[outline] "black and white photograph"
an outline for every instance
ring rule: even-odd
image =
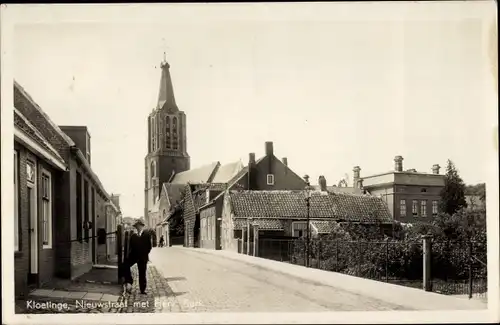
[[[2,209],[2,285],[3,324],[258,323],[499,322],[498,95],[497,10],[495,1],[366,2],[86,4],[4,4],[1,13]]]

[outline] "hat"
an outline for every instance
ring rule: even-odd
[[[133,226],[136,227],[139,225],[145,226],[144,222],[140,219],[137,219],[135,223],[134,222]]]

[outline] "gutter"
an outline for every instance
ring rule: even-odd
[[[33,140],[26,135],[21,131],[15,127],[14,130],[14,138],[20,142],[27,147],[34,151],[39,155],[46,159],[51,165],[65,172],[69,170],[67,166],[58,159],[52,154]]]
[[[86,171],[90,175],[92,179],[96,184],[98,188],[104,195],[107,199],[109,202],[109,196],[105,190],[102,184],[97,176],[92,170],[90,165],[80,149],[75,146],[71,146],[73,147],[70,147],[71,152],[75,154],[78,159],[79,160],[80,160],[83,166]]]

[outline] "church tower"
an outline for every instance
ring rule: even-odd
[[[180,111],[175,101],[173,86],[170,73],[170,66],[164,59],[161,65],[161,75],[158,99],[156,106],[148,117],[148,152],[145,158],[145,213],[146,225],[155,227],[150,224],[150,212],[160,194],[162,184],[170,179],[173,173],[179,173],[190,169],[190,158],[187,152],[186,123],[186,116],[184,112]]]

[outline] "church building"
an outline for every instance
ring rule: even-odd
[[[161,64],[161,77],[157,105],[149,115],[147,120],[148,124],[148,152],[145,158],[145,209],[144,214],[147,226],[154,227],[150,217],[154,210],[154,206],[158,201],[162,184],[170,179],[173,174],[182,172],[190,169],[190,158],[187,152],[186,121],[186,114],[178,108],[175,99],[170,71],[170,65],[164,60]]]

